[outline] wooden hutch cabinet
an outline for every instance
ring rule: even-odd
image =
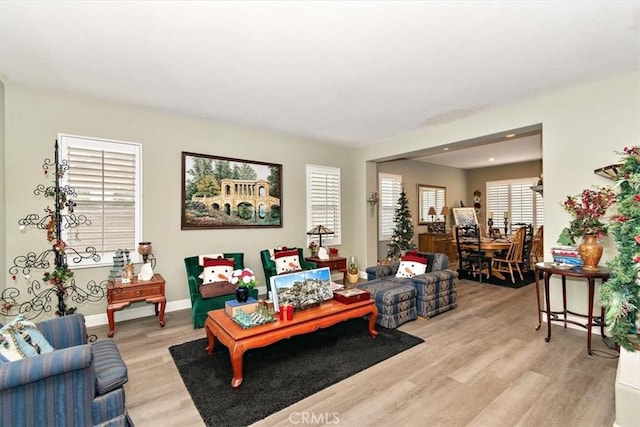
[[[455,249],[455,245],[452,244],[451,239],[451,233],[420,233],[418,236],[418,247],[420,251],[429,252],[439,252],[444,253],[448,256],[450,264],[457,260],[457,253]]]

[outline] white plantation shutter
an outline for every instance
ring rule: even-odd
[[[422,197],[422,205],[420,211],[423,217],[419,218],[419,222],[445,221],[444,215],[440,215],[442,209],[445,205],[445,189],[432,187],[426,187],[422,186],[420,190]],[[430,207],[434,207],[436,214],[435,216],[428,215]]]
[[[493,214],[494,227],[504,228],[504,212],[509,212],[509,224],[518,223],[523,223],[532,224],[534,228],[543,225],[544,219],[543,215],[544,209],[544,205],[543,198],[537,193],[532,191],[530,187],[536,185],[538,178],[526,178],[517,180],[497,181],[487,182],[487,213],[492,212]]]
[[[544,207],[543,196],[540,194],[536,192],[535,200],[536,212],[536,217],[535,219],[536,227],[538,227],[544,224]]]
[[[131,259],[137,261],[139,257],[136,250],[138,242],[142,240],[141,207],[141,146],[137,144],[60,135],[61,159],[67,160],[69,168],[63,179],[65,185],[72,187],[76,192],[74,214],[87,216],[91,224],[63,231],[66,243],[82,253],[87,246],[95,247],[101,258],[101,263],[83,262],[87,265],[112,264],[112,257],[117,249],[129,249]]]
[[[335,233],[331,235],[322,235],[322,241],[323,246],[337,245],[341,244],[341,190],[340,169],[338,168],[312,165],[307,165],[307,231],[316,226],[322,225]],[[306,236],[309,244],[312,240],[319,241],[318,236]]]
[[[522,183],[511,183],[510,196],[510,223],[519,223],[534,224],[534,219],[535,213],[533,209],[535,195],[537,194],[530,189],[532,184],[530,182]]]
[[[398,202],[402,188],[402,175],[380,173],[378,186],[380,195],[379,220],[379,240],[391,240],[395,226],[394,221],[395,211],[398,206]]]

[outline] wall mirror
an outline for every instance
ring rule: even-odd
[[[446,219],[448,207],[446,210],[446,187],[418,184],[417,186],[419,211],[418,224],[423,225],[432,225],[435,223],[444,223]]]

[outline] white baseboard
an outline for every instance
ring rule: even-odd
[[[143,306],[123,309],[114,313],[114,318],[115,322],[140,318],[155,315],[155,308],[153,304],[147,304]],[[99,326],[108,324],[108,319],[106,313],[102,314],[85,316],[85,323],[87,327]],[[191,308],[191,303],[189,299],[168,302],[164,313]]]

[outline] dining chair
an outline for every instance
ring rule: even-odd
[[[533,231],[533,225],[529,223],[517,223],[513,225],[515,231],[517,227],[524,228],[525,230],[523,242],[522,254],[521,259],[521,264],[522,271],[529,271],[530,267],[530,255],[531,255],[534,238]]]
[[[513,236],[511,245],[504,256],[504,257],[499,256],[492,259],[492,270],[498,272],[509,273],[513,284],[515,282],[514,270],[518,272],[521,280],[525,280],[524,279],[520,265],[522,263],[523,245],[526,231],[526,227],[519,227]]]
[[[543,261],[544,257],[543,240],[543,224],[537,228],[533,240],[530,257],[530,266],[531,270],[535,270],[535,264],[539,262]]]
[[[461,276],[466,273],[474,277],[478,276],[478,281],[482,283],[483,272],[487,272],[487,279],[491,274],[491,265],[490,258],[486,258],[481,248],[481,244],[482,238],[480,230],[477,224],[465,226],[455,226],[456,245],[458,253],[458,274]]]
[[[480,232],[481,238],[487,238],[489,237],[487,231],[486,226],[485,228],[484,224],[478,224]]]

